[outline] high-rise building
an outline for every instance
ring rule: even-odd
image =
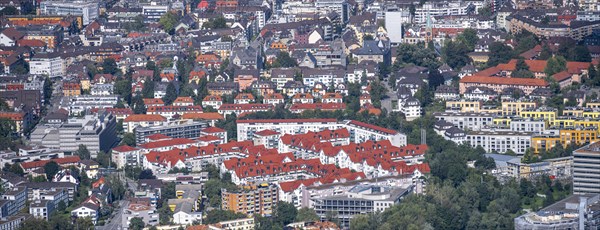
[[[87,25],[99,17],[99,3],[95,1],[44,1],[40,3],[40,13],[44,15],[74,15],[83,17],[83,25]]]
[[[583,147],[574,151],[573,154],[573,193],[576,194],[597,193],[596,194],[600,193],[600,142],[596,142]]]

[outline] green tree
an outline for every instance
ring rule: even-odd
[[[44,171],[48,180],[48,181],[52,181],[52,179],[60,170],[60,166],[56,163],[57,162],[51,161],[44,165]]]
[[[588,46],[581,45],[577,45],[571,48],[570,48],[567,54],[567,59],[571,61],[586,62],[590,62],[592,59],[589,51],[587,47]]]
[[[171,210],[168,205],[168,201],[166,200],[164,200],[161,207],[158,209],[159,215],[159,221],[161,225],[167,225],[171,223],[171,218],[173,215],[172,211]]]
[[[112,175],[108,177],[108,179],[110,187],[111,195],[114,201],[115,200],[121,200],[124,196],[126,189],[124,185],[124,182],[117,176]]]
[[[482,16],[482,17],[489,18],[493,16],[494,14],[494,13],[490,6],[485,6],[478,9],[478,14]]]
[[[145,98],[154,98],[155,83],[152,79],[148,79],[144,82],[142,90],[142,97]]]
[[[159,23],[162,27],[164,31],[170,34],[174,34],[175,30],[174,32],[175,27],[179,21],[180,18],[179,15],[171,11],[165,14],[160,18]]]
[[[488,63],[487,62],[488,66],[495,66],[501,63],[507,63],[514,55],[512,48],[505,44],[500,42],[493,42],[489,47],[490,51]]]
[[[77,155],[82,159],[84,159],[89,160],[91,157],[90,151],[87,148],[87,146],[86,146],[82,144],[81,143],[78,147],[78,151],[77,149],[76,154]]]
[[[298,222],[304,222],[319,221],[320,218],[319,217],[314,209],[303,207],[297,211],[297,215],[295,220]]]
[[[135,115],[136,114],[146,114],[147,110],[143,99],[138,95],[135,95],[137,96],[133,98],[132,105],[132,109]]]
[[[140,230],[144,229],[145,225],[145,224],[142,218],[138,217],[135,217],[130,220],[129,229],[136,230]]]
[[[18,229],[21,230],[46,230],[51,229],[49,222],[43,219],[37,218],[27,218]]]
[[[537,58],[539,60],[546,60],[552,57],[552,51],[546,43],[545,42],[542,46],[542,50],[540,54]]]
[[[467,46],[469,51],[473,51],[479,39],[478,35],[477,37],[477,32],[476,30],[471,28],[466,28],[462,33],[457,36],[457,40]]]
[[[104,74],[111,74],[113,75],[119,72],[120,71],[114,58],[107,58],[103,60],[102,65],[102,70]]]
[[[459,69],[463,67],[467,64],[471,62],[470,57],[469,59],[468,53],[470,52],[470,48],[464,43],[460,42],[454,42],[450,39],[445,45],[442,50],[442,56],[444,61],[451,67],[455,69]]]
[[[44,99],[45,104],[49,104],[52,94],[53,90],[52,86],[52,82],[49,77],[46,77],[44,81],[43,89],[43,93]]]
[[[97,155],[96,160],[99,164],[101,166],[107,168],[109,167],[111,160],[111,153],[107,153],[103,151],[99,151]],[[85,172],[84,174],[86,174]]]
[[[126,145],[134,147],[136,146],[136,138],[134,133],[132,133],[126,132],[128,133],[124,133],[123,138],[121,141],[121,145]]]
[[[22,176],[25,174],[23,169],[20,164],[21,163],[15,163],[10,166],[9,171],[17,175]]]
[[[398,55],[393,67],[394,70],[397,70],[409,64],[426,67],[430,69],[437,69],[441,65],[437,58],[436,52],[430,49],[426,49],[421,45],[415,45],[403,43],[397,49],[397,53]]]
[[[246,215],[241,213],[236,213],[230,210],[213,209],[206,212],[206,217],[203,221],[203,223],[208,224],[214,224],[223,221],[233,220],[242,218],[246,218]]]
[[[9,15],[18,15],[19,13],[19,11],[13,6],[7,6],[0,10],[0,16]]]
[[[295,59],[291,58],[288,52],[286,52],[282,51],[277,54],[276,59],[273,63],[271,68],[290,67],[294,67],[298,66],[298,65]]]
[[[280,201],[279,201],[276,206],[274,212],[275,221],[279,223],[283,226],[285,226],[293,222],[297,215],[297,209],[293,206],[295,205],[286,202]]]
[[[132,101],[132,86],[130,78],[126,78],[128,79],[120,79],[115,82],[114,87],[114,93],[118,95],[129,105],[131,105]]]
[[[138,179],[156,179],[156,175],[155,177],[151,169],[146,169],[141,171],[138,177]]]
[[[172,81],[171,83],[169,83],[166,89],[166,93],[164,97],[163,98],[165,105],[171,105],[178,95],[174,84]]]
[[[566,70],[566,62],[567,62],[565,58],[561,56],[556,56],[549,59],[548,58],[547,64],[544,71],[548,77],[560,72]]]

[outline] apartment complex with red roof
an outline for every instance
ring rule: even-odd
[[[163,116],[170,120],[176,116],[176,115],[179,116],[185,113],[200,113],[203,111],[202,107],[198,105],[196,106],[193,105],[189,106],[181,106],[171,105],[169,106],[166,105],[162,106],[156,106],[148,107],[147,110],[147,114],[154,114]]]
[[[223,104],[219,107],[218,112],[221,114],[225,116],[229,115],[234,114],[238,116],[241,114],[245,113],[249,113],[262,112],[269,111],[274,109],[273,105],[267,104]]]
[[[292,105],[289,110],[293,113],[302,113],[309,110],[334,111],[341,110],[345,110],[346,108],[346,104],[342,103],[311,103],[307,104],[301,103],[295,103],[297,104],[292,104]]]
[[[43,160],[28,162],[24,162],[20,164],[20,165],[24,172],[29,173],[33,171],[44,167],[47,163],[52,162],[56,162],[59,166],[64,167],[73,166],[77,166],[81,160],[79,156],[68,156],[66,157],[47,160]]]

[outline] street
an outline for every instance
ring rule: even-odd
[[[103,226],[97,226],[96,229],[99,230],[117,230],[122,228],[121,223],[122,225],[122,215],[125,208],[129,206],[129,201],[125,200],[122,200],[118,202],[119,206],[119,208],[117,212],[111,217],[113,218],[109,218],[107,223]]]
[[[387,98],[381,100],[381,109],[383,109],[385,108],[388,112],[392,112],[393,110],[392,101],[397,101],[397,97],[396,93],[389,85],[387,79],[385,80],[387,81],[382,81],[381,84],[382,84],[386,87],[387,91],[386,96],[387,94]]]

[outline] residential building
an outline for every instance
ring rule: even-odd
[[[586,194],[591,193],[600,194],[600,183],[596,183],[600,180],[600,171],[597,170],[600,160],[600,142],[593,143],[573,151],[573,194]]]
[[[147,200],[140,199],[135,202],[130,203],[129,206],[124,209],[122,213],[122,220],[121,227],[124,229],[128,229],[131,219],[136,218],[141,218],[145,225],[155,226],[159,224],[159,214],[156,209],[156,208],[151,206]]]
[[[278,197],[278,187],[273,184],[260,184],[258,185],[250,186],[246,189],[242,188],[241,192],[227,191],[226,189],[222,189],[221,194],[221,205],[223,210],[230,210],[238,213],[242,213],[248,215],[269,215],[273,214],[276,205],[279,200]]]
[[[525,133],[509,131],[474,131],[472,132],[468,132],[465,138],[465,142],[471,146],[476,147],[481,146],[488,153],[496,152],[500,153],[504,153],[510,150],[515,153],[520,155],[524,154],[531,146],[531,133]]]
[[[348,191],[337,195],[322,197],[311,199],[311,208],[314,208],[317,214],[324,221],[328,212],[333,212],[337,213],[337,217],[341,228],[349,228],[351,219],[360,214],[367,214],[371,213],[382,212],[394,205],[399,203],[405,196],[411,193],[412,187],[407,189],[370,185],[358,185]]]
[[[548,86],[548,84],[545,80],[541,79],[514,78],[508,80],[504,77],[492,77],[470,76],[466,76],[460,79],[459,88],[461,94],[465,93],[469,87],[486,87],[490,88],[499,93],[500,93],[506,88],[512,87],[520,89],[528,95],[532,93],[535,89],[540,88],[544,88]]]
[[[208,127],[208,123],[205,121],[199,121],[187,120],[181,121],[167,122],[159,126],[139,127],[135,129],[136,139],[136,146],[147,142],[148,137],[154,134],[162,134],[171,138],[197,138],[203,135],[201,132],[204,128]]]
[[[65,76],[66,67],[64,62],[59,53],[39,53],[32,57],[29,63],[30,71],[29,73],[33,75],[40,75],[47,76],[51,78],[60,77]]]
[[[234,114],[238,116],[241,114],[246,113],[251,113],[265,111],[269,111],[274,109],[273,105],[267,104],[224,104],[219,107],[218,112],[224,116]]]
[[[487,126],[492,125],[492,121],[495,116],[492,114],[483,113],[465,112],[437,112],[432,115],[438,120],[443,120],[453,124],[457,127],[464,130],[468,130],[477,131],[481,130]]]
[[[123,129],[127,132],[133,133],[135,128],[140,127],[146,127],[161,126],[165,123],[167,122],[167,118],[164,117],[160,115],[152,114],[133,114],[124,119],[123,122]]]
[[[248,140],[252,139],[255,132],[269,129],[283,134],[296,134],[310,132],[317,132],[325,129],[334,130],[345,128],[350,132],[351,136],[350,138],[352,142],[361,143],[367,140],[390,140],[394,146],[402,146],[406,145],[406,136],[396,131],[357,121],[348,121],[338,122],[334,119],[286,119],[282,120],[274,119],[268,119],[266,120],[238,120],[237,125],[237,136],[239,141]]]
[[[78,218],[89,218],[91,219],[94,226],[97,222],[99,217],[99,211],[100,207],[97,205],[92,203],[86,202],[85,202],[75,208],[71,211],[71,216],[74,216]]]
[[[93,109],[104,109],[113,108],[115,104],[119,101],[119,97],[114,95],[103,96],[87,95],[81,95],[79,96],[75,96],[68,99],[68,109],[71,116],[78,115],[83,115],[85,111]]]

